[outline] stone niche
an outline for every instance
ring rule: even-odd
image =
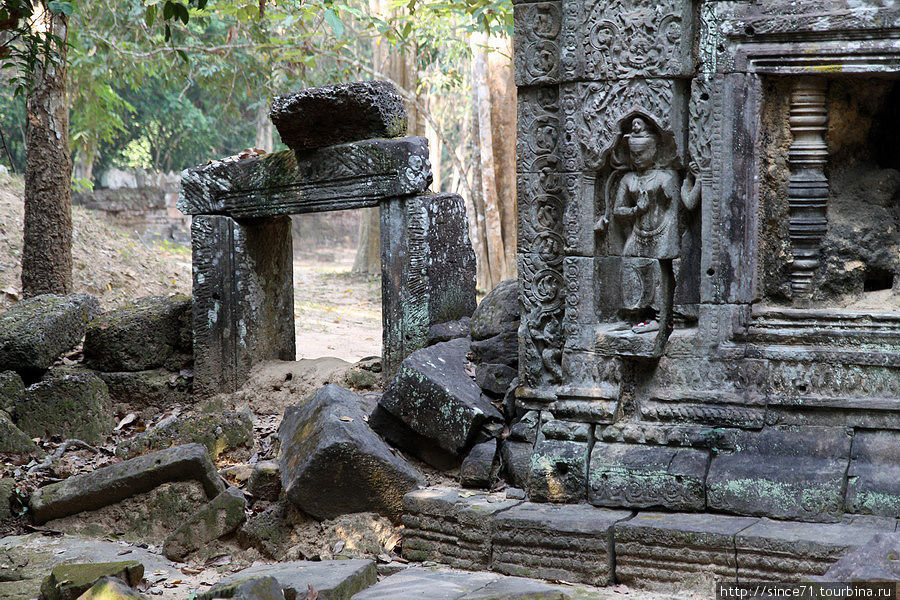
[[[809,521],[841,521],[848,513],[900,518],[900,149],[900,8],[884,0],[768,0],[764,2],[703,0],[558,0],[514,4],[519,123],[518,141],[519,271],[522,303],[519,406],[540,413],[528,491],[533,501],[588,502],[599,506],[717,512]]]

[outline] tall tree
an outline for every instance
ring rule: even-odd
[[[46,35],[45,39],[55,47],[45,52],[34,49],[34,67],[27,95],[24,242],[22,264],[22,289],[25,297],[46,293],[66,294],[72,290],[72,277],[71,162],[68,145],[69,112],[66,97],[66,43],[68,27],[67,16],[64,11],[52,12],[46,0],[40,0],[30,22],[32,28]]]

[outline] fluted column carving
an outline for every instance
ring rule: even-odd
[[[827,128],[826,81],[820,78],[800,78],[795,82],[791,98],[789,122],[793,140],[788,152],[790,175],[788,190],[789,210],[789,233],[792,245],[793,261],[791,272],[791,286],[794,299],[809,299],[812,295],[812,281],[819,262],[820,248],[827,230],[827,203],[829,195],[829,184],[824,171],[828,155],[828,150],[825,138]]]

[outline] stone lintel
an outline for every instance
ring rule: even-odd
[[[190,215],[208,214],[225,215],[240,219],[373,207],[386,198],[418,194],[426,190],[432,179],[427,140],[419,136],[399,139],[375,139],[326,147],[298,154],[289,150],[243,159],[232,157],[182,171],[182,189],[177,206],[184,213]]]

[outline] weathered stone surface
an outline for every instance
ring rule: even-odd
[[[502,397],[507,391],[517,377],[517,370],[507,365],[494,363],[478,365],[475,370],[475,382],[485,391]]]
[[[281,559],[294,541],[292,537],[293,526],[302,522],[307,519],[300,510],[286,499],[282,499],[272,504],[265,510],[249,518],[240,528],[237,533],[237,540],[242,547],[253,547],[266,557],[275,560]]]
[[[20,376],[14,371],[4,371],[0,373],[0,411],[4,411],[8,413],[12,413],[14,407],[24,399],[25,393],[25,386]]]
[[[843,510],[843,490],[850,451],[850,438],[844,429],[819,427],[808,427],[795,429],[768,428],[757,434],[746,436],[736,444],[741,449],[731,454],[720,454],[713,458],[707,478],[707,496],[709,509],[750,515],[768,515],[786,519],[833,522],[840,520]]]
[[[830,566],[850,550],[869,544],[876,534],[893,532],[896,527],[896,519],[882,519],[867,517],[857,517],[841,523],[808,523],[786,522],[763,519],[751,526],[738,532],[735,539],[737,563],[737,577],[739,581],[770,581],[793,582],[826,573]]]
[[[20,429],[16,427],[9,415],[0,409],[0,452],[8,453],[21,454],[37,453],[39,449],[29,436]]]
[[[457,454],[449,452],[437,446],[433,440],[414,431],[400,419],[386,410],[379,403],[369,416],[368,425],[374,431],[392,446],[415,457],[436,469],[447,471],[459,467],[462,459]]]
[[[225,454],[234,456],[240,454],[248,459],[254,444],[253,417],[249,410],[239,411],[203,412],[173,416],[163,420],[147,431],[122,442],[116,449],[116,455],[128,458],[178,445],[197,443],[203,444],[214,460]]]
[[[616,558],[616,576],[619,581],[628,585],[639,585],[643,587],[664,587],[676,585],[681,589],[711,578],[724,581],[736,581],[736,569],[733,536],[758,522],[755,518],[683,513],[677,514],[643,512],[630,519],[617,523],[614,527],[614,539]]]
[[[78,597],[78,600],[146,600],[147,597],[137,592],[117,577],[103,577],[96,582],[93,586]]]
[[[814,581],[848,582],[865,581],[900,581],[900,533],[878,533],[867,542],[841,556],[821,577],[812,577]]]
[[[631,512],[604,509],[583,505],[558,506],[532,503],[522,503],[492,517],[492,547],[491,570],[510,575],[525,576],[584,583],[602,586],[609,584],[613,578],[613,557],[609,550],[613,524],[631,518]]]
[[[172,560],[184,560],[188,555],[215,540],[234,532],[246,519],[245,511],[247,504],[242,491],[237,488],[231,487],[218,495],[174,531],[166,540],[163,546],[163,555]]]
[[[185,405],[190,403],[193,375],[185,372],[174,373],[166,370],[158,369],[133,372],[122,372],[98,373],[107,386],[112,404],[125,405],[133,410],[141,410],[150,408],[161,409],[174,405]]]
[[[179,295],[170,297],[154,296],[141,298],[115,310],[103,313],[88,325],[85,336],[84,353],[86,364],[96,370],[109,372],[149,370],[165,366],[172,370],[177,370],[190,361],[192,347],[191,324],[191,297]]]
[[[709,457],[707,451],[687,448],[656,447],[625,444],[611,444],[599,442],[594,445],[591,455],[589,481],[589,502],[599,506],[642,508],[658,507],[684,511],[702,511],[705,507],[705,480]]]
[[[489,293],[482,299],[472,316],[470,330],[472,339],[476,341],[486,340],[495,336],[511,331],[517,331],[520,319],[519,288],[517,279],[509,279],[501,282]]]
[[[480,570],[487,569],[490,559],[490,516],[517,505],[520,501],[508,500],[501,495],[475,492],[463,493],[447,488],[430,488],[407,494],[404,499],[403,523],[406,529],[404,537],[403,552],[405,558],[415,561],[434,560],[454,567]]]
[[[429,328],[434,325],[469,317],[476,308],[475,285],[475,255],[469,239],[464,199],[456,194],[433,195],[391,199],[381,204],[381,229],[383,341],[383,370],[387,377],[393,376],[402,361],[413,352],[427,345]]]
[[[449,341],[453,339],[468,337],[470,334],[470,317],[465,317],[457,320],[440,323],[433,325],[429,328],[426,340],[426,347],[437,343]]]
[[[492,439],[475,445],[463,461],[460,470],[460,482],[463,487],[489,489],[496,478],[498,463],[498,440]]]
[[[290,501],[319,520],[356,512],[377,512],[396,520],[400,517],[403,494],[425,484],[421,474],[407,462],[393,454],[390,449],[366,424],[363,400],[357,395],[330,383],[321,389],[301,407],[288,407],[279,430],[282,454],[280,460],[282,484]]]
[[[306,89],[293,93],[276,96],[272,102],[270,117],[286,146],[298,152],[349,142],[374,138],[391,138],[403,136],[407,130],[407,116],[403,100],[392,83],[384,81],[360,81]]]
[[[93,510],[125,499],[134,495],[147,492],[166,482],[196,480],[202,484],[207,494],[211,498],[224,491],[225,487],[215,470],[204,447],[198,444],[187,444],[145,455],[79,475],[38,489],[32,494],[29,505],[35,521],[39,523],[89,510]]]
[[[456,339],[419,350],[404,360],[397,374],[388,387],[380,402],[381,406],[399,418],[414,431],[435,441],[437,445],[448,452],[460,454],[472,443],[480,425],[487,420],[502,421],[502,416],[490,403],[466,372],[466,356],[469,344],[467,339]]]
[[[413,195],[426,191],[432,180],[427,140],[419,136],[392,140],[369,140],[325,147],[299,155],[290,150],[266,154],[259,157],[244,159],[230,158],[182,171],[182,191],[178,201],[178,209],[189,215],[225,215],[235,218],[255,218],[323,211],[373,207],[386,199]]]
[[[267,360],[294,360],[296,353],[294,341],[292,247],[290,219],[286,217],[241,223],[225,216],[195,216],[192,221],[193,281],[194,393],[202,397],[238,390],[249,376],[252,366]]]
[[[197,600],[229,599],[240,600],[285,600],[285,595],[280,584],[273,576],[252,576],[231,581],[227,583],[218,583],[205,592],[196,596]]]
[[[502,441],[500,447],[500,454],[502,462],[502,469],[507,481],[513,486],[522,489],[528,489],[528,485],[531,475],[531,458],[535,443],[518,441],[508,439]]]
[[[17,406],[15,412],[18,427],[32,437],[46,437],[57,435],[66,438],[77,438],[89,443],[101,442],[115,425],[111,412],[111,404],[106,383],[91,370],[61,369],[53,370],[43,379],[27,388],[24,401]]]
[[[262,461],[257,463],[253,466],[253,470],[247,483],[247,490],[255,499],[270,501],[276,501],[278,498],[282,489],[281,484],[280,467],[277,461]]]
[[[75,600],[94,585],[100,579],[106,577],[115,577],[133,586],[137,585],[143,577],[145,567],[138,561],[123,561],[121,562],[73,564],[66,564],[55,567],[41,585],[41,595],[44,600]]]
[[[13,370],[30,378],[38,376],[52,364],[60,354],[74,347],[84,335],[86,325],[99,311],[99,303],[96,297],[86,294],[75,294],[64,296],[46,294],[20,301],[0,317],[0,370]]]
[[[376,583],[376,569],[373,561],[361,559],[348,560],[316,561],[300,561],[254,566],[223,580],[223,584],[236,579],[243,579],[249,577],[274,577],[283,589],[285,600],[301,600],[306,599],[309,585],[317,591],[319,600],[348,600],[358,592]]]
[[[850,466],[847,474],[848,478],[846,498],[846,508],[847,512],[900,517],[900,433],[893,431],[858,431],[855,435],[852,444]]]
[[[588,486],[587,473],[589,445],[587,441],[546,439],[535,444],[530,463],[531,470],[528,480],[528,497],[537,502],[577,503],[586,500]]]
[[[0,523],[1,523],[12,516],[12,509],[11,502],[16,483],[14,479],[10,478],[0,479]]]
[[[427,598],[431,600],[567,600],[571,598],[592,597],[583,591],[576,588],[551,585],[541,581],[514,577],[507,577],[492,573],[467,572],[446,570],[435,570],[419,567],[413,567],[390,576],[352,598],[356,600],[391,600],[399,598]]]
[[[473,362],[480,365],[485,364],[500,364],[515,368],[518,363],[518,331],[507,331],[487,339],[472,342],[471,349]]]

